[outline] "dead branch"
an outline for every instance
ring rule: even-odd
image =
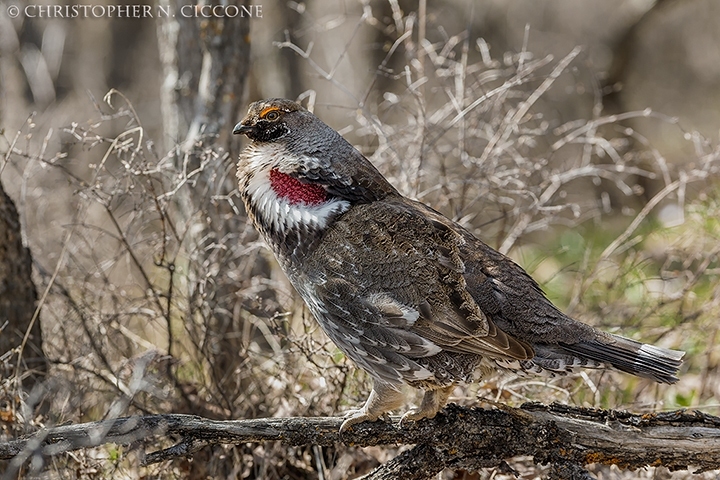
[[[107,444],[149,444],[152,438],[172,438],[177,443],[172,447],[141,455],[141,463],[146,465],[192,454],[206,445],[280,441],[289,445],[332,445],[336,443],[359,446],[384,445],[416,445],[367,475],[367,479],[403,478],[426,479],[445,468],[475,470],[503,465],[505,459],[521,455],[533,456],[537,464],[553,464],[551,472],[574,471],[574,478],[587,478],[581,466],[594,463],[614,464],[627,469],[636,469],[648,466],[664,466],[672,470],[695,468],[702,471],[720,468],[720,418],[696,411],[677,411],[639,415],[621,411],[591,409],[558,405],[525,404],[519,409],[506,407],[488,410],[450,405],[434,419],[398,426],[397,417],[391,422],[363,423],[344,433],[338,433],[342,418],[277,418],[225,421],[218,421],[190,415],[147,415],[43,429],[32,435],[0,444],[0,459],[13,459],[11,465],[17,468],[32,458],[51,456],[74,450]]]

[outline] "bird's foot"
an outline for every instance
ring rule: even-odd
[[[437,413],[437,409],[424,409],[421,407],[419,408],[412,408],[402,416],[399,423],[399,427],[403,427],[407,421],[414,422],[427,418],[434,418]]]
[[[367,421],[374,422],[381,418],[381,415],[376,415],[368,412],[366,406],[358,409],[353,409],[346,412],[344,416],[345,419],[341,425],[340,430],[341,433],[349,429],[354,425]]]
[[[387,417],[387,413],[402,405],[403,401],[403,395],[397,387],[376,381],[366,403],[361,408],[348,411],[345,415],[345,419],[340,428],[341,433],[349,429],[354,425],[367,421],[375,421],[382,417],[383,418]]]
[[[448,386],[426,391],[422,401],[420,407],[411,409],[401,417],[399,425],[401,427],[408,421],[418,421],[427,418],[431,419],[435,417],[439,410],[443,408],[446,403],[448,398],[454,387],[453,385]]]

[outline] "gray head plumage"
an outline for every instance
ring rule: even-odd
[[[241,158],[241,162],[259,150],[275,151],[276,167],[301,181],[323,185],[330,194],[353,202],[370,202],[398,193],[366,158],[334,130],[298,103],[285,99],[274,98],[255,102],[250,105],[246,116],[234,127],[233,134],[245,134],[254,142]],[[277,146],[283,146],[283,151],[292,153],[279,153]]]

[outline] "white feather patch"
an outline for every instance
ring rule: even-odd
[[[271,186],[269,174],[271,168],[267,167],[264,169],[256,172],[247,185],[246,192],[248,196],[257,207],[257,214],[262,222],[268,225],[272,225],[275,230],[282,231],[303,227],[310,229],[321,229],[326,227],[331,216],[344,212],[349,209],[350,205],[348,201],[339,199],[331,199],[321,204],[309,205],[302,203],[291,203],[286,199],[278,196]]]

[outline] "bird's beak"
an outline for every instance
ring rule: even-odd
[[[255,130],[255,127],[251,125],[246,125],[241,122],[235,126],[233,130],[233,134],[243,134],[247,135]]]

